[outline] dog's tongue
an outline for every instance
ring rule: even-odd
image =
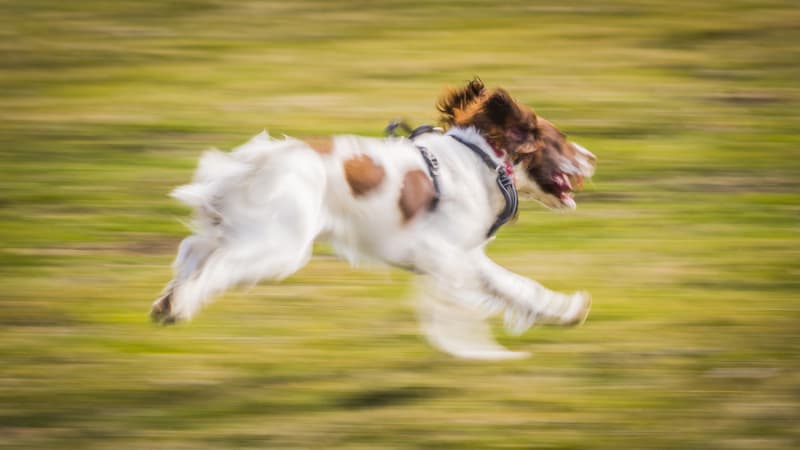
[[[563,182],[567,189],[572,190],[573,188],[573,187],[567,174],[562,174]]]
[[[564,173],[559,173],[554,176],[554,181],[559,187],[568,191],[572,190],[572,186],[568,176]]]
[[[572,209],[576,208],[576,203],[572,196],[571,192],[573,187],[570,180],[568,175],[564,173],[559,172],[553,177],[553,181],[558,188],[558,196],[562,203],[566,206]]]

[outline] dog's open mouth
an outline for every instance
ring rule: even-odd
[[[548,183],[543,186],[545,191],[559,199],[562,205],[572,209],[576,208],[576,203],[573,196],[574,191],[583,186],[583,177],[579,175],[572,175],[559,171],[554,173]]]

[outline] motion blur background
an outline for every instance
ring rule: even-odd
[[[263,2],[173,1],[0,1],[0,448],[111,449],[324,448],[328,449],[627,448],[797,448],[800,443],[799,237],[800,225],[800,9],[795,1],[456,1]],[[563,215],[526,203],[517,224],[503,228],[488,252],[501,263],[556,290],[588,289],[594,296],[594,309],[585,327],[570,330],[535,328],[521,337],[503,337],[505,346],[534,353],[529,360],[497,363],[460,361],[434,351],[418,333],[409,276],[401,271],[351,269],[320,246],[321,257],[284,283],[228,294],[188,325],[165,328],[148,323],[148,307],[170,276],[169,266],[189,212],[165,194],[190,179],[197,158],[206,147],[232,148],[267,127],[274,135],[379,134],[390,119],[401,117],[418,124],[435,121],[434,101],[446,85],[459,85],[475,76],[508,90],[599,156],[598,175],[578,197],[579,210]]]

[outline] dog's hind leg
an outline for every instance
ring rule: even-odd
[[[161,297],[154,303],[151,316],[157,322],[166,323],[189,319],[210,299],[237,285],[254,284],[263,279],[280,280],[299,270],[310,258],[314,241],[323,224],[322,204],[324,197],[325,173],[315,154],[309,150],[284,155],[276,164],[264,164],[227,185],[214,191],[210,208],[214,215],[213,220],[207,220],[210,213],[199,208],[201,228],[196,235],[188,238],[182,243],[174,266],[175,278],[167,287]]]
[[[312,215],[298,209],[290,210],[288,206],[278,213],[282,218],[277,218],[274,224],[266,225],[262,237],[242,237],[234,241],[229,241],[212,250],[206,255],[197,254],[200,258],[195,259],[191,250],[186,253],[189,257],[183,258],[184,253],[180,251],[176,264],[176,277],[167,287],[161,297],[153,306],[151,314],[154,320],[165,324],[190,318],[213,297],[237,285],[254,284],[263,279],[280,280],[294,273],[307,263],[311,255],[314,239],[319,229],[315,210],[311,210]],[[197,241],[190,241],[186,245],[198,245]],[[207,250],[201,246],[198,252]]]
[[[175,287],[181,285],[191,277],[198,269],[202,267],[208,258],[218,246],[213,240],[194,235],[186,238],[180,244],[173,266],[175,278],[166,285],[160,296],[153,304],[151,310],[151,319],[156,322],[171,323],[176,320],[172,315],[172,304]]]
[[[303,244],[284,235],[285,242],[271,242],[254,245],[243,243],[221,247],[213,252],[205,263],[186,280],[181,283],[174,283],[166,297],[170,305],[169,316],[162,320],[167,323],[172,321],[190,319],[208,301],[232,287],[245,284],[254,284],[263,279],[280,280],[299,270],[310,259],[313,240]]]

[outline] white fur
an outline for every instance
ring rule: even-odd
[[[195,209],[194,234],[182,241],[174,265],[175,276],[158,302],[169,301],[168,319],[190,319],[208,300],[234,286],[284,278],[301,268],[309,259],[315,239],[328,239],[340,255],[353,263],[376,260],[423,274],[420,284],[420,316],[422,327],[433,345],[458,357],[483,359],[518,358],[525,354],[506,350],[494,341],[484,320],[503,312],[507,329],[519,334],[535,323],[570,324],[581,322],[589,311],[589,296],[582,293],[568,295],[552,292],[533,281],[503,269],[485,256],[486,233],[504,204],[495,182],[495,175],[471,151],[446,134],[428,133],[414,141],[430,150],[440,162],[441,199],[435,211],[421,213],[405,223],[398,205],[404,174],[413,169],[428,171],[417,147],[405,138],[378,139],[353,136],[336,136],[331,154],[319,154],[303,142],[289,138],[276,140],[263,133],[229,153],[209,151],[201,159],[193,183],[174,190],[173,195]],[[357,155],[367,155],[385,170],[385,178],[375,190],[356,198],[344,178],[343,162]],[[473,129],[454,128],[448,132],[477,145],[496,158],[485,140]],[[517,172],[519,190],[536,193],[536,184]]]
[[[576,171],[586,178],[591,177],[594,173],[594,166],[591,162],[597,159],[595,155],[588,150],[582,146],[574,142],[572,142],[573,147],[577,150],[579,155],[578,162],[579,167]],[[574,172],[568,172],[571,173],[576,173]]]

